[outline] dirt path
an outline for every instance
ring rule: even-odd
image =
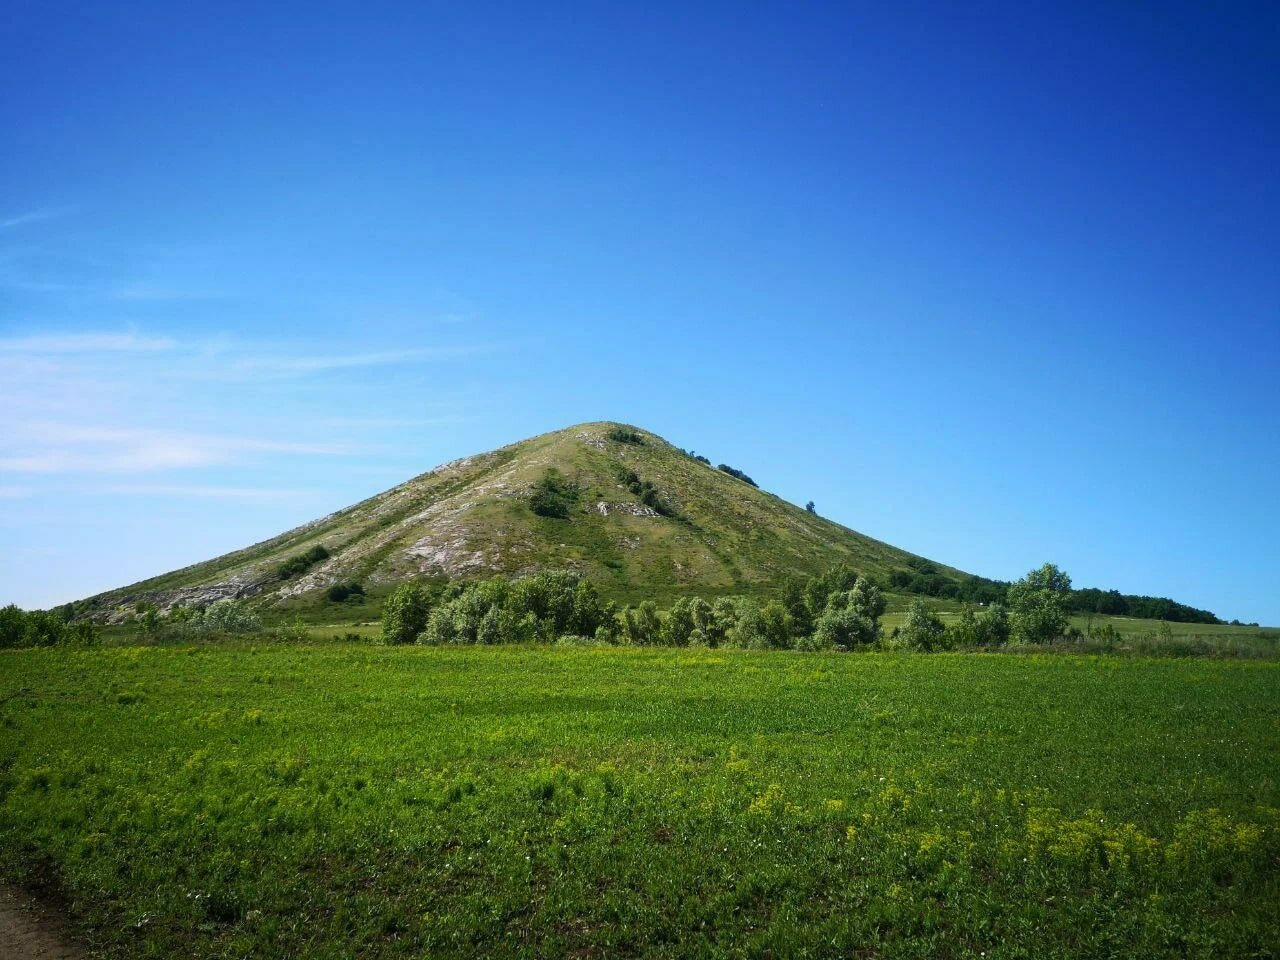
[[[43,906],[26,894],[13,888],[0,885],[0,955],[6,960],[84,960],[85,954],[74,942],[70,928],[64,917]]]

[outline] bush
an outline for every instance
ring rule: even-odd
[[[922,600],[913,600],[909,607],[906,619],[897,633],[897,646],[907,649],[929,652],[946,646],[947,629],[940,618],[926,607]]]
[[[399,585],[390,595],[384,604],[381,618],[382,642],[390,644],[405,644],[414,642],[427,626],[429,600],[425,588],[419,583],[410,582]]]
[[[812,641],[812,649],[850,649],[856,646],[873,643],[878,638],[878,628],[873,622],[848,607],[833,604],[818,619]]]
[[[886,605],[879,588],[862,577],[856,577],[851,589],[831,594],[823,611],[816,621],[813,642],[816,649],[849,648],[876,642],[880,636],[879,618],[883,614]],[[819,596],[829,587],[843,584],[853,572],[838,564],[816,585],[811,582],[813,596]]]
[[[1071,588],[1070,577],[1051,563],[1046,563],[1041,568],[1031,571],[1021,580],[1011,585],[1008,590],[1008,598],[1012,611],[1012,635],[1018,642],[1030,644],[1048,643],[1062,636],[1067,626],[1066,598]]]
[[[276,627],[275,634],[279,640],[291,643],[305,643],[311,640],[310,630],[296,617],[293,623]]]
[[[570,510],[579,499],[580,491],[577,485],[563,476],[557,468],[548,468],[541,479],[535,485],[530,501],[530,507],[534,513],[544,517],[556,519],[565,519],[569,517]]]
[[[649,599],[637,605],[624,608],[621,615],[621,634],[623,642],[634,645],[654,645],[660,643],[662,638],[661,624],[655,603]]]
[[[606,437],[610,440],[620,443],[634,445],[639,445],[643,443],[643,438],[636,430],[626,427],[618,426],[612,428],[606,433]]]
[[[433,644],[504,644],[539,641],[553,642],[561,635],[612,637],[608,622],[612,617],[611,606],[601,601],[594,585],[572,573],[546,572],[513,580],[500,576],[452,588],[441,602],[431,609],[418,636],[419,642]]]
[[[14,605],[10,604],[0,609],[0,648],[16,648],[25,646],[24,640],[26,628],[26,612]]]
[[[228,599],[215,602],[198,614],[190,619],[190,623],[198,632],[213,633],[245,634],[260,631],[262,627],[261,619],[257,614],[235,601]]]
[[[1007,609],[1003,604],[993,603],[977,617],[978,643],[987,646],[1003,646],[1009,642],[1011,631],[1010,617]]]
[[[365,592],[361,584],[357,582],[333,584],[326,592],[326,597],[330,602],[341,603],[351,599],[359,600],[364,598]]]
[[[745,473],[724,463],[718,465],[717,469],[746,483],[754,487],[758,487],[755,481]]]
[[[555,646],[572,647],[598,647],[607,645],[607,643],[596,637],[588,637],[570,634],[566,634],[557,638],[555,642]]]
[[[678,599],[669,612],[663,624],[663,642],[670,646],[680,647],[688,645],[690,636],[696,628],[693,616],[693,598],[683,597]]]
[[[961,648],[974,647],[981,644],[980,630],[977,618],[972,607],[965,605],[962,610],[960,615],[956,622],[947,628],[947,646],[953,648]]]
[[[751,601],[743,601],[738,608],[738,620],[733,632],[735,645],[751,649],[786,649],[792,647],[792,642],[789,618],[783,605],[777,601],[771,601],[762,607]]]
[[[330,552],[322,545],[317,545],[302,553],[285,560],[277,569],[277,578],[283,580],[303,573],[311,567],[330,556]]]

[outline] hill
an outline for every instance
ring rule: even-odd
[[[164,606],[246,597],[263,606],[291,605],[321,596],[334,585],[356,582],[375,595],[410,577],[437,576],[468,578],[551,569],[572,570],[592,579],[605,595],[623,598],[702,593],[770,593],[787,574],[815,574],[841,561],[887,584],[921,576],[958,584],[971,578],[960,571],[929,561],[849,529],[757,488],[742,471],[718,468],[646,431],[612,422],[585,423],[447,463],[362,502],[245,549],[94,597],[77,605],[99,614],[144,600]]]

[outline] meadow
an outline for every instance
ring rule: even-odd
[[[94,949],[109,957],[794,956],[935,957],[1256,957],[1280,954],[1275,905],[1280,902],[1280,668],[1274,662],[1002,654],[850,654],[622,648],[451,648],[249,644],[0,651],[0,878],[58,892]]]
[[[1080,653],[1124,655],[1261,659],[1280,658],[1280,628],[1245,625],[1166,622],[1128,617],[1075,615],[1069,618],[1071,624],[1084,633],[1108,625],[1117,633],[1116,641],[1107,641],[1088,637],[1078,642],[1059,641],[1034,651],[1009,648],[1010,652]],[[358,640],[377,641],[381,634],[377,605],[371,602],[342,611],[344,619],[336,622],[332,612],[320,607],[308,608],[302,620],[308,635],[318,641]],[[136,626],[122,625],[103,630],[103,642],[109,644],[150,642]],[[906,617],[906,599],[890,593],[888,611],[880,620],[886,634],[902,624]],[[947,625],[959,619],[960,604],[946,601],[930,601],[929,605]]]

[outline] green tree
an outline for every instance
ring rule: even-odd
[[[693,600],[688,597],[682,597],[677,600],[668,613],[663,629],[664,642],[669,645],[678,647],[688,645],[690,636],[696,628],[693,616]]]
[[[776,649],[787,649],[793,645],[793,628],[788,611],[783,604],[777,601],[771,601],[761,607],[760,614],[762,632],[767,646]]]
[[[691,603],[691,614],[694,625],[694,630],[690,637],[690,642],[693,643],[693,633],[701,634],[701,644],[705,646],[717,646],[723,638],[722,633],[718,628],[714,609],[710,603],[701,597],[694,597]]]
[[[660,642],[662,634],[660,621],[655,601],[647,600],[636,606],[629,606],[624,609],[622,616],[623,635],[625,642],[634,645],[653,645]]]
[[[429,610],[429,599],[425,589],[420,583],[406,582],[397,587],[388,597],[384,604],[381,621],[383,643],[401,644],[414,643],[427,626]]]
[[[947,629],[947,646],[961,648],[977,646],[980,642],[980,635],[977,617],[972,607],[967,604],[963,607],[958,620]]]
[[[66,625],[63,634],[63,642],[81,646],[92,646],[97,644],[99,640],[96,624],[89,620],[81,619]]]
[[[576,483],[563,476],[558,469],[550,466],[535,485],[529,503],[534,513],[549,518],[564,519],[569,517],[571,508],[577,501],[580,495],[580,490]]]
[[[781,593],[781,602],[787,613],[791,626],[792,636],[798,637],[810,634],[813,629],[813,615],[805,599],[805,584],[800,578],[792,576],[783,581]]]
[[[863,577],[858,577],[848,595],[847,605],[860,615],[872,621],[876,625],[877,635],[879,630],[878,623],[886,608],[886,602],[878,586]]]
[[[146,602],[137,605],[137,621],[145,634],[152,635],[158,631],[160,617],[158,609],[154,604]]]
[[[592,637],[605,619],[604,606],[594,585],[591,581],[583,579],[578,581],[573,591],[570,620],[568,628],[571,633],[585,637]]]
[[[811,500],[807,502],[805,509],[808,512],[812,514],[816,514],[816,507],[815,502]]]
[[[803,646],[809,649],[851,648],[876,642],[881,634],[879,620],[887,605],[878,587],[866,579],[855,575],[842,565],[837,565],[824,577],[832,587],[849,582],[849,576],[854,576],[851,588],[832,593],[822,613],[817,619],[812,639]]]
[[[16,648],[24,645],[24,641],[26,625],[26,613],[14,604],[10,604],[0,609],[0,648]]]
[[[1011,631],[1013,638],[1022,643],[1048,643],[1062,636],[1068,624],[1066,605],[1071,586],[1070,577],[1053,564],[1047,563],[1040,568],[1031,571],[1022,579],[1009,586],[1007,597],[1011,611]]]
[[[977,632],[979,644],[989,646],[1003,646],[1009,642],[1011,631],[1011,627],[1008,609],[1003,604],[993,603],[977,617]]]
[[[946,627],[938,616],[928,609],[922,600],[916,598],[909,606],[906,619],[898,631],[897,640],[898,645],[909,649],[927,652],[944,647],[946,638]]]

